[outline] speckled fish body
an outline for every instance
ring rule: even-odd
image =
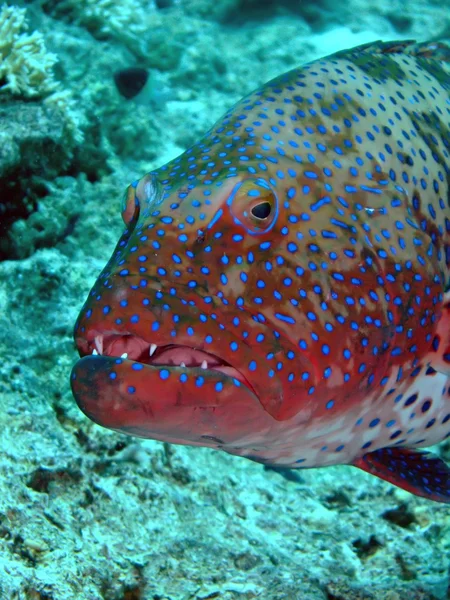
[[[449,469],[437,458],[413,449],[441,441],[450,433],[449,345],[450,172],[450,50],[441,44],[378,43],[338,53],[284,74],[240,101],[195,145],[179,157],[130,186],[122,212],[127,228],[88,298],[75,327],[75,339],[81,356],[72,373],[72,390],[81,409],[97,423],[130,434],[178,443],[213,447],[269,464],[296,467],[354,464],[415,493],[446,502],[450,501]]]

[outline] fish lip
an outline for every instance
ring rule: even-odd
[[[113,357],[129,363],[139,363],[147,367],[165,367],[169,369],[201,369],[201,373],[220,372],[229,377],[235,378],[244,385],[259,399],[259,395],[243,373],[236,367],[216,354],[205,350],[201,346],[171,343],[158,345],[154,353],[150,357],[150,347],[152,343],[146,340],[140,336],[128,331],[123,331],[119,333],[101,333],[92,329],[87,336],[77,337],[76,342],[80,357],[90,356],[95,360],[96,355]],[[207,361],[209,367],[205,369],[201,367],[200,359],[195,360],[196,364],[187,365],[183,367],[174,363],[168,364],[158,361],[164,354],[171,351],[191,352]],[[122,358],[122,356],[126,348],[127,358]]]

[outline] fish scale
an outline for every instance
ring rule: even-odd
[[[449,346],[450,180],[450,51],[443,43],[379,42],[337,53],[279,76],[240,101],[197,143],[180,156],[129,186],[121,212],[127,227],[105,269],[99,277],[75,325],[75,338],[81,357],[73,369],[71,381],[74,395],[82,410],[97,423],[126,433],[173,442],[214,447],[268,464],[296,467],[353,464],[415,493],[444,502],[450,501],[450,484],[444,463],[410,449],[436,443],[450,435]]]

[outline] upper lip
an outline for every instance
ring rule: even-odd
[[[183,345],[171,344],[159,345],[149,342],[133,334],[107,335],[98,334],[94,337],[93,342],[90,346],[90,353],[111,356],[115,356],[148,364],[166,364],[174,366],[201,366],[205,368],[226,364],[223,360],[214,355],[197,348]],[[181,358],[179,362],[175,361],[174,356],[178,353]],[[164,354],[168,355],[166,362],[162,358]]]
[[[193,346],[180,345],[171,343],[158,345],[148,341],[135,334],[128,333],[112,334],[105,334],[92,332],[88,339],[84,338],[77,340],[80,356],[86,356],[91,354],[118,357],[150,365],[161,366],[212,369],[234,377],[246,385],[251,391],[255,392],[252,386],[238,369],[220,357],[203,349]]]

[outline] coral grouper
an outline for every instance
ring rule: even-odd
[[[72,390],[79,406],[96,423],[129,434],[177,443],[213,447],[267,464],[298,468],[350,463],[421,496],[450,503],[449,469],[437,456],[416,449],[434,444],[450,436],[450,291],[450,49],[440,43],[378,42],[334,54],[277,77],[236,104],[198,143],[174,160],[130,185],[122,211],[127,228],[89,296],[75,326],[75,339],[81,358],[72,371]]]

